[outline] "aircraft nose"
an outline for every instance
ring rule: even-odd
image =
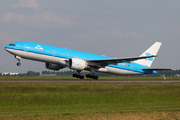
[[[4,49],[7,51],[7,45]]]
[[[9,51],[7,45],[4,49],[7,51]]]

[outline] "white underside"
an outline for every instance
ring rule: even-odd
[[[65,66],[67,66],[67,59],[63,58],[61,58],[53,56],[43,55],[36,53],[35,53],[24,51],[9,49],[7,49],[7,51],[16,56],[18,56],[22,58],[31,60],[43,62],[50,63],[59,64]],[[107,73],[119,75],[124,75],[139,74],[143,74],[141,73],[132,71],[116,68],[111,67],[107,66],[104,68],[100,68],[94,71],[98,72]]]
[[[113,67],[106,66],[105,69],[107,69],[107,72],[106,73],[114,74],[119,75],[133,75],[134,74],[135,75],[142,74],[142,73],[131,71],[117,68],[113,68]],[[96,71],[99,72],[104,72],[102,71]]]

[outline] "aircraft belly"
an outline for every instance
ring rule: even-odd
[[[120,75],[132,75],[141,74],[143,73],[132,71],[131,71],[123,69],[116,68],[110,67],[107,66],[106,68],[108,72],[108,73]]]
[[[107,71],[107,69],[105,68],[100,68],[96,71],[99,72],[101,72],[106,73]]]

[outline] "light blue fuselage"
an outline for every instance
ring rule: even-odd
[[[39,61],[47,63],[59,64],[67,67],[66,61],[72,58],[77,58],[85,60],[88,59],[110,59],[113,57],[108,57],[106,56],[93,54],[79,51],[72,50],[64,48],[56,47],[42,44],[30,42],[14,42],[4,48],[7,50],[12,54],[16,56],[19,56],[23,58],[32,60]],[[145,71],[141,69],[144,68],[151,68],[146,66],[138,64],[134,62],[129,62],[131,63],[122,62],[124,63],[119,63],[116,65],[111,65],[113,64],[108,65],[104,68],[102,69],[107,69],[107,71],[105,70],[98,70],[95,72],[103,72],[113,74],[123,75],[123,74],[127,75],[132,74],[147,74],[158,73],[155,71]]]

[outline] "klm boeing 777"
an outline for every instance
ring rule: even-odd
[[[18,61],[17,66],[21,66],[21,61],[20,63],[21,58],[37,61],[44,62],[47,69],[54,70],[59,70],[67,67],[73,70],[77,70],[77,74],[73,74],[73,77],[84,79],[84,75],[81,75],[81,71],[85,70],[91,72],[91,74],[87,74],[86,77],[89,78],[98,79],[97,75],[94,74],[97,72],[106,73],[118,75],[125,75],[146,74],[150,74],[157,73],[157,71],[162,70],[171,70],[169,69],[151,68],[151,66],[154,60],[161,45],[161,43],[157,42],[154,44],[147,50],[141,55],[139,57],[121,58],[117,58],[109,57],[101,55],[94,54],[63,48],[52,46],[31,42],[15,42],[10,44],[5,47],[5,50],[15,56],[15,57]]]

